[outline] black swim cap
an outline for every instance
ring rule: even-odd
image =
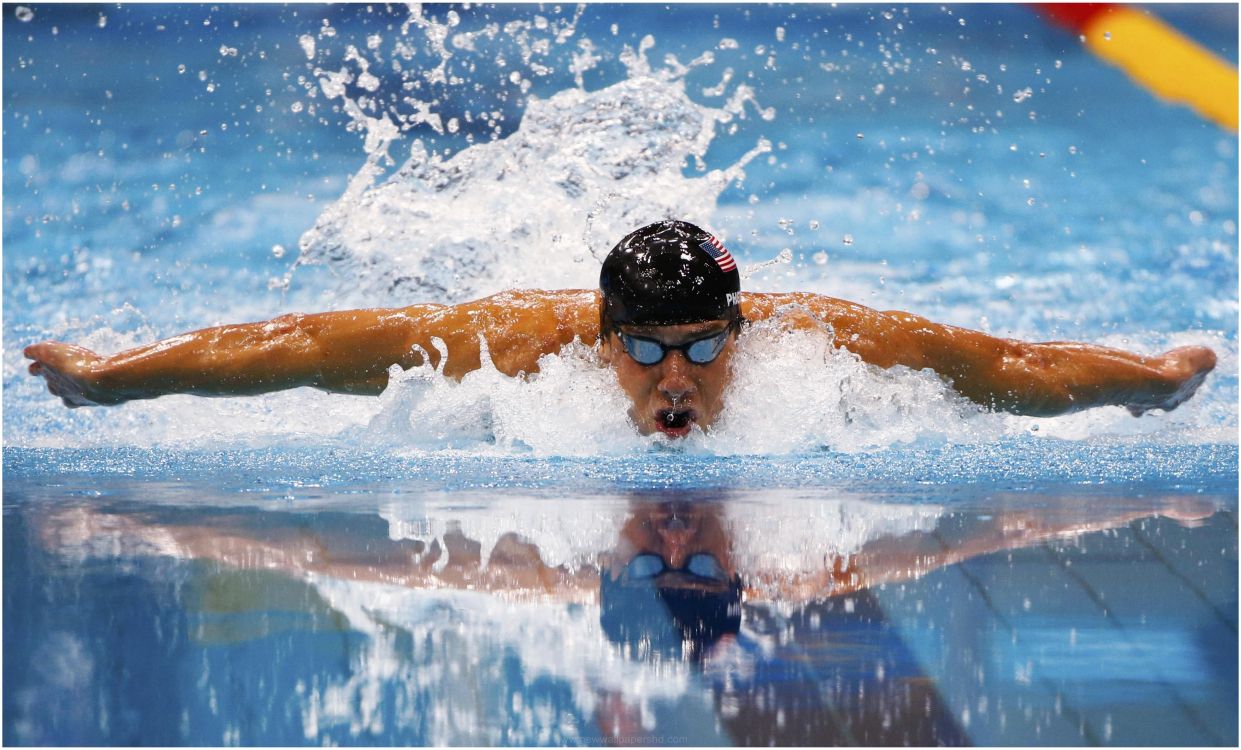
[[[740,279],[735,260],[719,241],[703,229],[684,221],[666,220],[648,225],[624,237],[610,252],[602,266],[600,284],[603,300],[603,317],[617,323],[644,325],[670,325],[740,317]]]

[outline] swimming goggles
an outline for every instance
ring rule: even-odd
[[[626,351],[632,359],[644,366],[660,364],[670,351],[681,351],[691,363],[702,365],[714,361],[722,351],[729,335],[737,325],[737,320],[722,331],[678,345],[667,344],[655,339],[632,335],[618,330],[617,333]]]
[[[652,579],[665,572],[683,572],[702,579],[720,583],[728,583],[730,578],[716,557],[708,553],[698,553],[691,556],[686,560],[684,567],[677,569],[671,569],[666,561],[659,555],[652,553],[643,553],[632,558],[625,568],[625,577],[630,581],[638,581]]]

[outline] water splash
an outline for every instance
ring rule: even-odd
[[[381,397],[379,410],[362,435],[365,442],[399,449],[529,451],[542,455],[594,455],[632,452],[652,443],[656,439],[640,437],[627,419],[628,404],[612,373],[600,366],[594,350],[577,342],[558,354],[541,357],[538,373],[513,379],[499,372],[490,362],[485,340],[480,337],[483,366],[457,382],[444,377],[429,364],[403,372],[395,365],[390,371],[390,384]]]
[[[299,264],[327,264],[341,278],[340,299],[362,302],[419,300],[458,301],[513,287],[594,287],[597,269],[587,258],[601,259],[614,239],[658,217],[678,217],[708,225],[719,195],[730,183],[743,179],[746,164],[772,147],[763,139],[730,165],[706,171],[703,160],[721,125],[746,116],[747,101],[767,118],[748,87],[738,86],[728,103],[718,108],[695,103],[687,94],[684,75],[713,59],[707,54],[684,66],[670,55],[664,68],[654,68],[645,57],[654,40],[650,36],[620,54],[629,77],[595,92],[570,87],[543,100],[530,95],[519,128],[505,139],[471,145],[449,157],[429,150],[424,139],[413,140],[408,160],[388,179],[375,184],[400,129],[387,111],[371,118],[341,85],[331,84],[329,96],[340,97],[354,125],[367,132],[367,160],[344,193],[301,238]],[[701,176],[685,176],[686,164],[701,166]],[[431,105],[423,102],[423,120],[433,116]],[[349,81],[349,70],[331,74]]]

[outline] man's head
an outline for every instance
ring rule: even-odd
[[[709,426],[720,412],[735,336],[742,321],[740,309],[740,280],[735,261],[721,243],[704,230],[687,222],[668,220],[648,225],[626,236],[609,252],[601,271],[600,337],[604,359],[614,368],[620,384],[634,404],[630,414],[642,433],[659,431],[676,438],[688,434],[694,424]]]
[[[741,618],[741,581],[733,566],[730,538],[719,503],[689,497],[675,501],[639,500],[632,504],[630,517],[626,521],[600,575],[601,626],[609,640],[629,648],[632,656],[641,659],[698,659],[720,638],[738,632]]]

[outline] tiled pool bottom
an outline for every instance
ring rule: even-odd
[[[469,458],[377,459],[259,451],[221,454],[6,451],[4,535],[4,738],[13,744],[800,744],[1235,745],[1237,740],[1237,524],[1225,447],[1179,464],[1192,475],[1099,484],[1048,483],[993,461],[1000,474],[957,484],[900,477],[789,486],[794,476],[822,480],[858,457],[753,458],[732,490],[725,459],[676,457],[687,469],[674,478],[665,455],[593,462]],[[745,588],[739,619],[707,635],[657,598],[609,599],[599,578],[608,560],[635,553],[635,528],[664,528],[676,514],[701,547],[729,557]],[[628,630],[607,624],[602,610],[621,611]],[[919,457],[905,454],[895,464],[917,467]]]

